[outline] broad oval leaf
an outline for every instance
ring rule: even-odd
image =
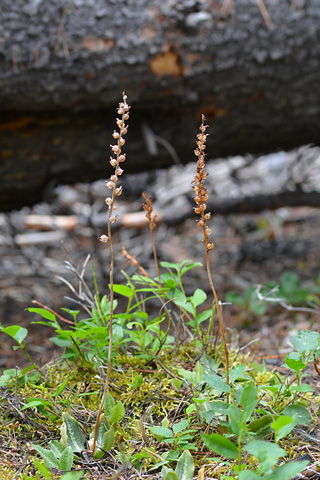
[[[201,437],[206,446],[211,450],[229,459],[236,459],[238,456],[238,450],[235,444],[234,444],[229,440],[221,435],[212,433],[213,434],[208,434],[200,433]]]
[[[304,407],[300,405],[293,404],[288,406],[283,410],[282,414],[296,419],[299,425],[300,424],[305,424],[310,423],[312,419],[310,414],[308,410]]]
[[[15,340],[20,346],[28,334],[28,330],[26,328],[18,326],[19,325],[13,325],[2,329],[3,333],[5,333]]]
[[[230,384],[229,386],[224,379],[216,375],[209,375],[205,374],[201,376],[205,382],[216,390],[220,392],[228,393],[232,393],[231,392]]]
[[[194,473],[194,461],[192,456],[189,451],[190,450],[185,450],[177,462],[177,465],[175,471],[179,479],[180,480],[192,480]]]

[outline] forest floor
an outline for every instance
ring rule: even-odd
[[[106,232],[106,208],[104,202],[107,191],[102,180],[90,185],[59,186],[51,192],[51,201],[0,216],[0,321],[5,326],[16,324],[29,328],[28,350],[36,362],[44,364],[58,354],[49,339],[53,331],[30,324],[36,317],[24,309],[32,306],[33,299],[60,313],[62,307],[77,309],[74,295],[62,279],[67,280],[76,290],[79,283],[65,261],[70,262],[80,271],[89,254],[85,277],[89,287],[93,291],[92,259],[94,263],[101,295],[107,291],[108,277],[108,249],[97,240],[98,236]],[[221,302],[229,291],[242,292],[251,287],[269,281],[278,282],[284,270],[298,273],[302,282],[316,283],[320,268],[319,236],[320,232],[320,214],[318,209],[307,207],[290,207],[253,214],[237,214],[215,215],[214,209],[210,226],[215,247],[211,255],[213,277]],[[170,214],[174,216],[188,208],[192,211],[190,179],[190,166],[183,168],[174,166],[172,171],[128,176],[124,183],[125,194],[119,203],[119,220],[114,232],[116,267],[116,282],[123,282],[122,268],[129,274],[135,270],[121,254],[121,245],[125,246],[130,255],[134,254],[142,266],[151,273],[155,274],[149,230],[145,223],[139,195],[143,190],[152,192],[160,222],[155,235],[160,260],[179,262],[185,259],[204,262],[204,247],[201,241],[201,232],[194,218],[188,218],[183,221],[170,221]],[[258,356],[281,356],[290,350],[290,337],[299,330],[312,328],[317,317],[307,313],[296,313],[280,308],[268,309],[265,315],[246,314],[235,305],[225,305],[224,319],[231,345],[242,347],[254,340],[254,347]],[[0,336],[0,370],[29,365],[21,350],[13,351],[9,339]],[[207,290],[206,269],[196,268],[187,279],[186,290],[190,294],[198,286]],[[181,189],[182,182],[189,190],[188,199]],[[176,178],[176,184],[171,185],[172,176]]]

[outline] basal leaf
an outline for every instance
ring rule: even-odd
[[[234,444],[229,440],[221,435],[212,433],[213,434],[206,434],[200,433],[201,437],[208,449],[209,449],[229,459],[233,459],[237,458],[238,454],[238,450],[235,444]]]
[[[192,480],[194,473],[194,462],[193,458],[190,453],[189,450],[185,450],[179,459],[178,458],[177,465],[175,471],[179,479],[180,480]]]

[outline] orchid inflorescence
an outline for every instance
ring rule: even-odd
[[[120,131],[113,131],[113,138],[117,140],[117,144],[110,146],[114,156],[110,156],[110,163],[115,171],[106,182],[107,187],[112,190],[112,195],[106,198],[104,202],[108,205],[109,211],[108,225],[112,224],[116,222],[116,217],[113,213],[116,209],[115,198],[122,194],[122,186],[117,187],[118,176],[122,176],[123,170],[119,165],[126,160],[126,154],[122,153],[121,149],[125,142],[123,136],[127,133],[128,127],[124,122],[129,119],[129,111],[130,107],[127,103],[127,96],[123,92],[123,102],[120,103],[117,112],[122,117],[115,120]],[[101,235],[98,239],[103,243],[108,243],[110,239],[110,234],[107,235]]]

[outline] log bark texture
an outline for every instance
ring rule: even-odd
[[[49,185],[64,182],[88,181],[109,175],[109,146],[115,123],[115,108],[124,89],[132,106],[125,171],[132,172],[168,166],[174,161],[168,147],[172,146],[183,164],[194,160],[193,150],[202,112],[211,126],[207,150],[209,157],[220,157],[247,152],[264,152],[280,149],[288,149],[306,143],[320,143],[320,4],[318,0],[258,0],[210,0],[203,2],[192,0],[178,2],[173,0],[59,0],[52,2],[41,0],[1,0],[0,63],[1,152],[0,163],[0,210],[7,210],[36,202],[42,199]]]

